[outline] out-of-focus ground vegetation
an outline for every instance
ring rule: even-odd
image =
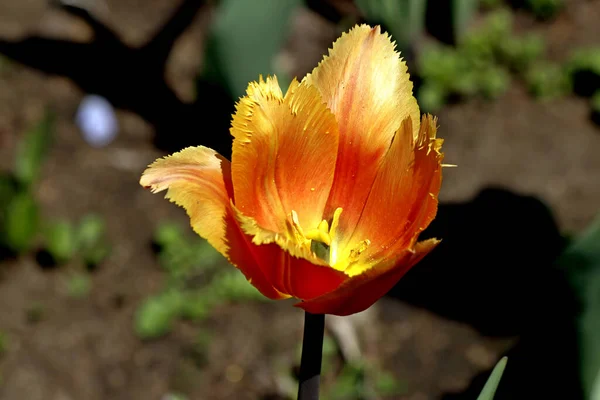
[[[438,217],[423,237],[440,236],[444,242],[371,310],[348,318],[328,318],[322,397],[329,400],[356,399],[477,399],[500,357],[509,356],[495,399],[600,399],[600,156],[600,1],[596,0],[181,0],[101,0],[61,3],[41,0],[4,0],[0,5],[0,302],[0,400],[283,399],[294,399],[303,315],[288,302],[267,302],[235,269],[190,230],[183,211],[138,186],[140,172],[155,158],[188,145],[206,145],[230,155],[228,125],[235,101],[258,75],[277,74],[281,86],[311,71],[338,35],[356,23],[379,24],[394,37],[408,65],[422,111],[438,114],[447,160],[459,168],[446,169]]]

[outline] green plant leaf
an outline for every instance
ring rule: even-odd
[[[590,101],[591,105],[592,111],[599,113],[600,113],[600,90],[597,90],[592,97]]]
[[[460,41],[467,31],[470,23],[479,5],[479,0],[453,0],[452,7],[452,22],[454,38],[456,42]],[[426,4],[426,1],[422,2]]]
[[[94,214],[90,214],[83,217],[79,224],[76,234],[77,238],[77,248],[82,249],[92,247],[101,241],[102,241],[106,231],[106,226],[105,221],[101,216]]]
[[[74,255],[77,249],[77,241],[75,229],[73,225],[67,221],[58,221],[50,224],[46,229],[45,235],[46,237],[46,249],[57,263],[61,263],[68,262]]]
[[[493,400],[496,391],[499,384],[507,363],[507,357],[503,357],[496,365],[493,370],[485,385],[477,399],[478,400]]]
[[[67,292],[70,297],[77,298],[83,298],[87,297],[91,290],[92,286],[92,282],[89,275],[81,273],[74,273],[68,278],[67,285]]]
[[[11,175],[0,175],[0,243],[5,243],[6,229],[6,223],[8,208],[9,205],[12,201],[18,190],[16,183]]]
[[[203,76],[225,86],[234,98],[243,95],[249,82],[257,80],[260,75],[277,74],[281,85],[284,90],[289,80],[278,67],[275,57],[283,45],[287,37],[289,22],[293,12],[300,4],[300,0],[261,0],[260,6],[253,0],[221,0],[207,41],[204,66]]]
[[[36,202],[32,195],[27,192],[22,192],[17,194],[12,198],[7,207],[6,215],[4,240],[7,247],[18,253],[24,252],[30,249],[32,245],[38,230],[39,215],[38,207]]]
[[[562,0],[526,0],[526,4],[529,9],[535,16],[537,18],[541,20],[546,20],[550,19],[554,17],[560,12],[564,5]]]
[[[138,309],[135,318],[135,330],[138,336],[143,339],[150,339],[162,336],[170,331],[175,320],[179,317],[183,299],[182,294],[176,290],[170,290],[159,295],[146,299],[145,303]]]
[[[573,240],[569,246],[559,258],[558,265],[568,274],[574,289],[583,307],[578,319],[582,383],[585,396],[589,398],[593,394],[598,393],[597,380],[600,373],[600,322],[600,213],[585,231]]]
[[[185,240],[185,236],[182,228],[180,224],[168,221],[159,224],[154,233],[153,240],[156,244],[162,247],[165,247]]]
[[[537,98],[542,99],[551,99],[568,94],[571,90],[571,81],[565,70],[562,66],[548,62],[538,62],[531,66],[525,75],[525,79],[530,92]]]
[[[43,162],[50,145],[53,127],[55,118],[53,113],[47,112],[41,121],[34,127],[26,133],[24,138],[17,146],[14,171],[16,179],[24,186],[29,186],[38,176]]]
[[[425,15],[427,2],[423,0],[357,0],[356,4],[369,22],[373,24],[382,24],[387,27],[392,37],[397,43],[400,50],[405,51],[415,39],[424,32],[425,26]]]

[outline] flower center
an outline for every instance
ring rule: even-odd
[[[288,224],[289,233],[293,236],[300,245],[309,247],[311,251],[319,258],[328,263],[332,268],[343,271],[358,260],[360,254],[371,244],[370,240],[366,239],[360,242],[355,248],[351,249],[348,254],[340,250],[339,241],[339,237],[340,233],[338,228],[342,209],[338,207],[334,212],[330,223],[326,219],[322,220],[317,227],[305,232],[300,225],[298,216],[296,211],[292,210]]]

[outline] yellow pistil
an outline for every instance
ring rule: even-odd
[[[326,262],[333,268],[340,271],[346,271],[359,261],[360,255],[368,248],[371,243],[369,239],[362,240],[355,248],[351,249],[344,259],[338,259],[339,254],[338,243],[336,239],[342,208],[337,208],[334,212],[330,225],[326,219],[322,220],[317,227],[305,232],[300,225],[298,216],[296,211],[292,210],[287,221],[288,233],[299,244],[307,247],[318,257]]]

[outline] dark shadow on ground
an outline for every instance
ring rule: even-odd
[[[488,188],[466,203],[442,204],[436,218],[422,236],[443,238],[442,243],[402,279],[389,295],[411,304],[426,308],[444,317],[468,323],[485,335],[499,337],[518,337],[518,343],[507,353],[509,360],[496,400],[511,399],[552,398],[576,400],[582,398],[579,382],[576,337],[574,322],[577,307],[565,276],[554,267],[554,261],[566,245],[548,208],[536,198],[515,194],[499,188]],[[476,399],[491,371],[487,371],[474,380],[471,387],[465,393],[445,395],[444,400]]]
[[[116,33],[97,20],[86,10],[60,3],[63,10],[87,23],[94,32],[94,40],[90,43],[79,43],[33,36],[19,41],[0,40],[0,53],[16,61],[50,74],[67,76],[84,91],[105,97],[113,106],[137,113],[156,128],[155,144],[169,153],[191,145],[203,144],[215,149],[226,157],[230,155],[230,140],[228,135],[219,135],[214,132],[227,132],[234,103],[228,93],[220,86],[202,79],[197,80],[197,100],[192,103],[183,103],[167,84],[164,77],[166,62],[175,41],[190,24],[206,0],[185,0],[166,23],[161,28],[143,47],[135,48],[124,44]]]

